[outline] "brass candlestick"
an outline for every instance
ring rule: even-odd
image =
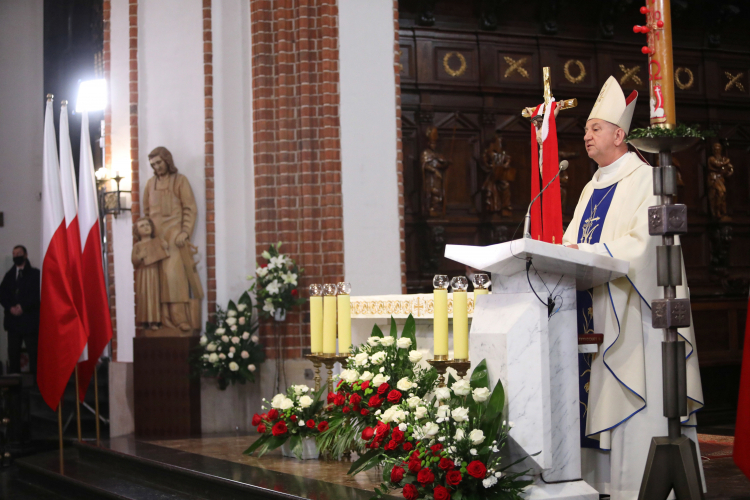
[[[467,359],[455,359],[448,361],[447,366],[454,369],[459,377],[462,378],[466,376],[471,365],[470,361]]]
[[[470,361],[467,359],[447,359],[447,356],[435,356],[434,359],[427,360],[428,363],[436,369],[439,375],[439,382],[438,387],[445,387],[446,385],[447,379],[445,375],[448,368],[452,368],[457,372],[458,376],[462,378],[466,376],[471,365]]]
[[[325,365],[327,369],[328,373],[328,378],[327,382],[328,388],[328,393],[333,392],[333,379],[332,381],[333,369],[335,363],[341,363],[342,367],[345,361],[349,358],[349,354],[322,354],[320,358]]]
[[[304,356],[312,362],[314,369],[314,379],[315,389],[316,393],[320,388],[321,382],[320,370],[322,363],[321,353],[312,353]]]

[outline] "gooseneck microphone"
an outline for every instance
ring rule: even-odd
[[[570,163],[566,160],[563,160],[559,165],[559,169],[555,176],[549,182],[536,196],[531,202],[528,207],[525,217],[523,237],[526,238],[532,238],[530,232],[530,210],[534,203],[549,186],[557,179],[561,172],[567,169]]]

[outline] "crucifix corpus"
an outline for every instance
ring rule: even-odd
[[[570,99],[556,102],[551,92],[550,67],[543,67],[544,102],[534,107],[527,107],[522,110],[522,116],[531,119],[531,151],[532,165],[531,186],[531,199],[534,200],[543,190],[545,195],[540,198],[541,205],[533,202],[530,208],[530,237],[551,243],[561,243],[563,234],[562,225],[562,212],[559,181],[556,177],[560,171],[558,164],[558,148],[555,119],[559,111],[577,106],[577,99]],[[538,165],[539,174],[535,175],[536,171],[534,167]]]

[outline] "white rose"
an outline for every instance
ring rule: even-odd
[[[393,420],[393,416],[395,411],[395,407],[391,407],[384,411],[381,416],[380,419],[382,422],[387,423],[391,422]]]
[[[279,409],[282,402],[286,399],[286,395],[279,393],[272,398],[271,403],[272,408],[274,408]]]
[[[238,326],[236,325],[232,325],[231,327],[230,325],[230,329],[232,332],[236,332],[238,328]]]
[[[210,357],[209,354],[203,354],[202,359],[208,361]]]
[[[368,381],[372,379],[373,377],[373,375],[370,371],[366,371],[360,375],[360,379],[363,381]]]
[[[221,327],[223,328],[217,328],[215,332],[216,335],[223,335],[225,332],[225,328]]]
[[[240,343],[240,338],[235,336],[234,338],[233,336],[231,340],[234,345],[235,343],[235,345]]]
[[[397,383],[397,388],[401,391],[407,391],[412,388],[414,384],[407,378],[409,377],[402,377]]]
[[[229,310],[227,313],[228,318],[231,318],[237,316],[237,311],[233,310]],[[228,319],[227,322],[229,322]],[[232,324],[231,322],[230,324]]]
[[[369,357],[367,353],[365,352],[361,352],[354,356],[354,358],[355,364],[359,366],[364,366],[368,361]]]
[[[292,399],[286,397],[281,401],[280,406],[279,406],[281,410],[287,410],[293,407],[294,405]]]
[[[421,419],[425,417],[428,411],[426,407],[422,406],[418,406],[415,410],[415,416],[417,419]]]
[[[251,337],[250,336],[249,332],[244,332],[242,335],[242,339],[245,340],[246,340]]]
[[[440,407],[439,405],[437,412],[437,416],[441,418],[447,418],[450,414],[450,407],[447,405],[441,405]]]
[[[495,476],[489,476],[482,481],[483,486],[487,489],[492,487],[497,484],[498,480]]]
[[[397,407],[393,407],[391,408],[395,408],[393,414],[392,420],[395,422],[402,422],[406,417],[406,413],[402,410]]]
[[[375,388],[376,388],[385,383],[390,379],[390,376],[382,375],[383,374],[378,374],[372,379],[372,383]]]
[[[226,343],[227,342],[229,342],[229,337],[226,335],[222,335],[221,340]]]
[[[214,352],[216,350],[217,346],[212,342],[210,343],[208,343],[206,347],[206,350],[210,352]]]
[[[239,369],[239,365],[235,362],[233,361],[229,363],[229,369],[232,371],[238,371]]]
[[[251,336],[251,341],[255,343],[258,343],[259,341],[259,336],[256,334],[255,334]]]
[[[239,304],[238,306],[237,304],[237,309],[239,312],[243,312],[246,308],[247,310],[247,304]]]
[[[359,379],[359,375],[357,371],[352,369],[346,369],[341,371],[340,378],[350,384],[354,383]]]
[[[451,390],[446,387],[440,387],[435,390],[435,395],[436,399],[441,400],[449,399],[451,396],[450,391]]]
[[[422,360],[423,356],[421,352],[416,350],[411,350],[408,357],[409,361],[413,363],[417,363]]]
[[[229,352],[232,353],[236,352],[236,348],[233,346],[229,348]]]
[[[242,359],[246,359],[249,358],[249,354],[248,352],[243,350],[240,355]]]
[[[485,402],[489,397],[491,393],[488,388],[481,387],[474,389],[472,393],[474,401],[478,403]]]
[[[386,336],[380,340],[380,344],[387,347],[393,345],[395,341],[395,338],[391,336]]]
[[[465,435],[465,434],[464,430],[459,428],[456,431],[454,438],[455,441],[460,441],[464,439]]]
[[[384,352],[377,352],[370,357],[372,363],[376,365],[380,365],[381,364],[385,361],[386,357],[386,353]]]
[[[463,379],[454,383],[451,387],[454,393],[458,396],[465,396],[469,394],[471,390],[470,385],[468,380]]]
[[[200,337],[200,342],[199,342],[201,346],[205,346],[208,342],[207,336],[203,335]]]
[[[219,359],[223,360],[226,359],[226,355],[224,353],[220,353],[222,354],[219,354]]]
[[[438,433],[439,429],[439,427],[436,423],[432,422],[428,422],[428,423],[424,425],[423,429],[425,436],[429,437],[433,437],[434,436]]]
[[[252,372],[256,371],[256,366],[254,364],[250,364],[248,365],[248,369],[251,373]]]
[[[475,429],[470,432],[469,437],[473,445],[478,445],[482,443],[485,439],[485,437],[483,431],[479,429]]]
[[[215,353],[211,353],[209,356],[209,357],[208,361],[212,363],[216,363],[218,360],[219,359],[217,354]]]
[[[470,450],[470,454],[473,456],[476,456],[478,452],[477,451],[475,448],[471,448]]]
[[[411,408],[415,408],[422,402],[420,397],[414,396],[407,399],[408,406]]]
[[[405,423],[400,423],[398,427],[400,431],[405,432],[407,431],[408,427],[409,426]]]
[[[412,343],[411,339],[406,337],[402,337],[398,339],[397,344],[398,348],[405,349],[411,347]]]
[[[231,359],[234,357],[234,353],[232,352],[231,352],[227,354],[227,357]]]
[[[246,321],[245,318],[246,317],[240,317],[238,320],[239,325],[244,325]]]
[[[451,415],[455,422],[463,422],[468,420],[468,415],[469,411],[468,408],[463,407],[459,407],[452,410]]]
[[[367,343],[371,346],[377,346],[380,342],[381,339],[378,337],[370,337],[367,339]]]
[[[228,317],[225,321],[227,325],[231,326],[236,324],[237,323],[237,319],[233,317]]]
[[[298,426],[300,427],[304,427],[306,425],[304,420],[303,419],[299,419],[298,422]]]
[[[313,399],[309,396],[308,395],[304,395],[299,399],[299,403],[302,408],[308,408],[313,403]]]

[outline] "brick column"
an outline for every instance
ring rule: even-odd
[[[400,256],[401,264],[401,282],[402,294],[406,294],[405,231],[405,211],[404,188],[403,151],[402,133],[400,75],[404,67],[400,62],[401,56],[401,52],[399,40],[399,19],[398,0],[393,0],[394,30],[394,62],[396,105],[397,147],[397,160],[396,164],[397,170],[398,197],[399,209]]]
[[[334,283],[344,278],[340,145],[338,52],[338,10],[335,0],[250,0],[252,41],[253,136],[255,175],[256,214],[256,250],[257,256],[272,243],[284,242],[283,251],[290,254],[306,270],[299,284],[304,288],[313,283]],[[266,336],[278,332],[283,338],[281,356],[296,359],[309,344],[309,318],[299,310],[289,314],[282,330],[263,325],[260,332]],[[269,349],[268,356],[278,356],[276,349]]]
[[[205,161],[204,168],[205,178],[206,212],[206,252],[207,274],[207,287],[206,294],[209,320],[213,320],[216,312],[216,275],[215,220],[214,164],[213,101],[213,69],[212,58],[213,54],[212,37],[212,23],[211,0],[203,0],[203,30],[204,52],[204,104],[205,142],[204,149]]]
[[[138,0],[129,0],[129,92],[130,144],[131,179],[131,216],[134,226],[140,215],[139,154],[138,103],[139,99],[138,76]],[[133,295],[135,295],[135,268],[133,274]],[[136,324],[136,336],[141,335],[142,331]],[[135,317],[135,299],[133,315]]]

